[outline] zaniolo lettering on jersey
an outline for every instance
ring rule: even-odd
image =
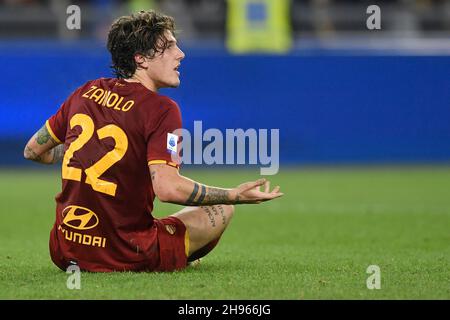
[[[81,97],[92,100],[99,105],[104,107],[111,108],[115,110],[126,112],[130,110],[134,106],[135,100],[125,100],[124,97],[117,94],[109,90],[103,89],[96,86],[91,86]]]

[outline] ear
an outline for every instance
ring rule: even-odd
[[[134,57],[137,67],[138,68],[147,69],[148,67],[148,58],[140,54],[136,54]]]

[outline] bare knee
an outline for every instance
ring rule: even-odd
[[[232,218],[235,212],[235,206],[233,205],[227,205],[229,211],[231,212],[229,212],[230,220]]]

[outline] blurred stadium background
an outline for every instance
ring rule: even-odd
[[[1,215],[0,274],[2,297],[176,298],[450,298],[449,284],[450,169],[450,1],[446,0],[244,0],[76,1],[0,0],[0,93],[0,149],[0,209]],[[77,87],[89,79],[111,76],[109,55],[105,47],[106,34],[111,21],[121,15],[152,8],[174,16],[181,32],[178,37],[187,58],[181,63],[181,88],[162,90],[180,104],[186,129],[192,129],[194,120],[203,120],[203,128],[280,129],[280,174],[270,178],[283,187],[286,194],[282,200],[257,207],[245,206],[225,237],[228,244],[220,245],[202,271],[163,278],[175,284],[161,289],[157,275],[136,283],[137,276],[84,276],[97,284],[76,296],[64,289],[64,273],[54,282],[54,269],[47,255],[47,238],[53,219],[54,205],[52,199],[59,187],[58,172],[42,171],[42,166],[26,162],[21,156],[27,140]],[[210,184],[230,186],[257,176],[260,171],[250,166],[238,172],[204,171],[187,175]],[[365,267],[377,262],[384,273],[383,291],[376,293],[365,288]],[[381,30],[367,30],[367,6],[376,4],[381,8]],[[81,30],[69,30],[66,25],[68,5],[77,4],[81,10]],[[206,273],[221,269],[221,277],[212,279]],[[173,208],[159,203],[159,213],[168,213]],[[114,286],[118,279],[128,290]]]
[[[367,1],[298,0],[288,1],[251,0],[233,1],[214,0],[128,1],[60,1],[2,0],[0,4],[0,66],[4,75],[0,81],[2,96],[0,127],[1,165],[22,165],[21,150],[26,140],[56,109],[73,90],[86,81],[100,76],[111,77],[109,55],[104,46],[108,27],[114,18],[141,9],[155,8],[176,17],[181,45],[187,56],[183,63],[181,88],[162,91],[177,100],[182,109],[185,127],[192,129],[194,120],[204,120],[203,128],[280,128],[281,163],[288,164],[395,162],[445,162],[450,160],[450,89],[450,1],[417,0]],[[75,3],[81,8],[81,30],[70,30],[66,27],[67,7]],[[381,30],[367,30],[367,6],[377,3],[381,9]]]

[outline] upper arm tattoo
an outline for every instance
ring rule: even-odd
[[[152,170],[150,171],[151,173],[151,180],[153,181],[155,179],[156,171]]]
[[[36,140],[39,145],[42,145],[46,143],[50,140],[54,143],[57,144],[57,142],[53,139],[48,130],[46,126],[44,125],[37,133]]]
[[[52,137],[45,124],[36,132],[27,144],[24,151],[24,155],[27,159],[38,162],[46,164],[57,163],[55,162],[61,161],[64,155],[64,145],[62,145]]]

